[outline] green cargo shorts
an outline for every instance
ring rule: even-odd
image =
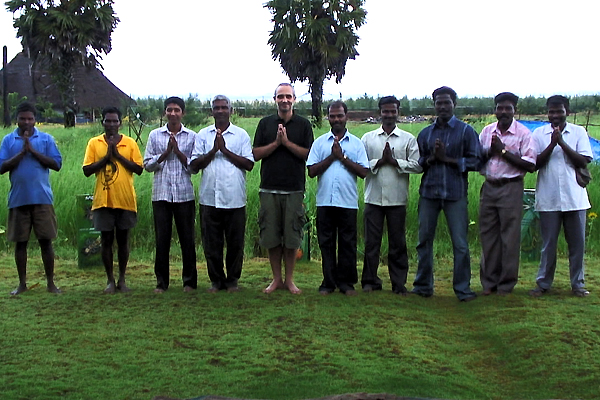
[[[287,194],[278,194],[259,192],[261,206],[259,213],[260,245],[268,249],[274,248],[280,246],[289,249],[296,249],[300,247],[303,239],[303,228],[306,222],[305,211],[303,205],[304,194],[300,192]]]

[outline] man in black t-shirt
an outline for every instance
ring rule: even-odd
[[[270,293],[277,289],[286,289],[295,294],[302,293],[293,282],[293,274],[297,250],[301,245],[305,215],[303,207],[303,199],[305,187],[306,159],[314,138],[311,125],[307,119],[294,114],[293,105],[296,99],[293,87],[287,83],[282,83],[276,87],[274,98],[277,106],[277,114],[263,118],[258,124],[253,145],[253,153],[255,161],[261,160],[261,171],[260,196],[261,206],[259,214],[260,244],[268,249],[269,258],[273,274],[273,281],[263,292]],[[282,277],[282,263],[285,263],[285,278]]]

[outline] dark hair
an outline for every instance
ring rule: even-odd
[[[546,107],[564,105],[566,111],[569,112],[569,100],[567,97],[560,95],[553,95],[548,98],[546,102]]]
[[[292,84],[288,83],[280,83],[276,88],[274,92],[274,99],[277,95],[277,89],[282,86],[292,87],[292,93],[294,98],[296,98],[295,90]]]
[[[181,108],[182,112],[185,112],[185,104],[184,100],[178,97],[174,96],[167,98],[164,102],[164,108],[166,109],[169,104],[175,104],[179,106]]]
[[[457,97],[457,93],[451,88],[446,86],[442,86],[434,90],[432,94],[433,101],[435,102],[436,96],[444,94],[449,94],[454,104],[456,104]]]
[[[394,96],[385,96],[380,99],[378,105],[379,110],[381,111],[382,106],[388,104],[396,104],[399,111],[400,109],[400,101]]]
[[[331,108],[336,108],[341,107],[344,109],[344,113],[347,114],[348,108],[347,110],[347,105],[342,101],[340,100],[336,100],[338,101],[334,101],[328,105],[327,110],[328,115]]]
[[[23,102],[18,105],[16,109],[16,113],[17,115],[22,112],[32,112],[35,116],[37,111],[35,107],[32,103],[27,102]]]
[[[494,98],[494,102],[496,105],[501,102],[507,101],[511,102],[516,108],[519,99],[516,95],[510,92],[503,92],[499,94]]]
[[[103,121],[105,118],[106,114],[110,113],[113,114],[117,114],[118,116],[119,121],[121,122],[122,118],[122,112],[117,107],[111,106],[107,106],[109,107],[105,107],[101,112],[102,118]]]

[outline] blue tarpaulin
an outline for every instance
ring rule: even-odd
[[[600,140],[588,136],[592,150],[593,156],[593,160],[596,162],[600,162]],[[521,120],[517,121],[524,125],[533,132],[537,128],[549,124],[549,122],[545,121],[530,121]]]

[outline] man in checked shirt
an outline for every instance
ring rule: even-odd
[[[195,198],[189,165],[194,147],[196,135],[194,131],[185,128],[181,121],[185,111],[185,103],[180,97],[170,97],[164,101],[167,124],[152,131],[149,136],[144,158],[144,168],[149,172],[154,172],[152,199],[156,243],[155,264],[155,272],[157,283],[155,293],[162,293],[168,289],[169,283],[169,256],[172,232],[172,222],[174,219],[181,247],[183,267],[182,271],[183,289],[187,293],[197,288],[196,256],[194,228],[195,220]]]
[[[412,292],[423,297],[433,296],[434,288],[433,265],[433,244],[439,213],[443,210],[446,218],[453,246],[454,266],[453,286],[455,294],[460,301],[468,302],[476,298],[476,294],[470,289],[471,270],[469,249],[467,238],[469,220],[467,203],[468,171],[478,170],[480,161],[480,145],[478,135],[471,126],[457,119],[454,114],[457,96],[453,89],[444,86],[435,90],[432,95],[437,118],[435,122],[421,131],[417,138],[420,154],[419,163],[423,169],[418,210],[419,221],[418,266]]]

